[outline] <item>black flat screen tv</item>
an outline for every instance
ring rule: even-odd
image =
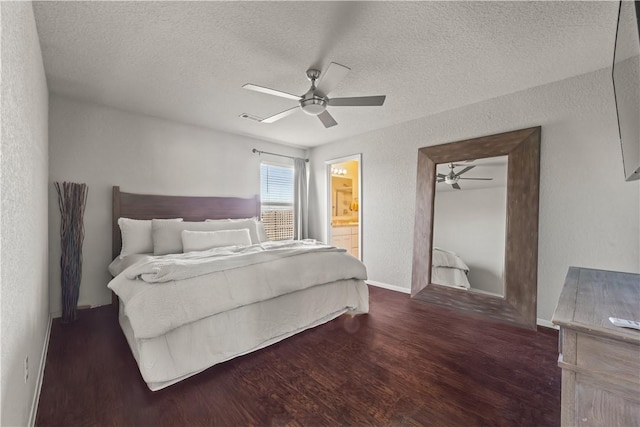
[[[618,122],[618,126],[621,145],[625,180],[631,181],[640,179],[640,1],[621,0],[619,7],[619,12],[614,53],[613,69],[612,73]]]

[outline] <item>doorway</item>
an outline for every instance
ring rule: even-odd
[[[327,191],[327,243],[345,249],[356,258],[362,260],[362,203],[361,154],[358,154],[326,161]]]

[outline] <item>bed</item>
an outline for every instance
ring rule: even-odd
[[[112,252],[114,260],[109,269],[115,276],[108,286],[114,293],[113,300],[119,311],[119,322],[144,380],[151,391],[156,391],[194,375],[214,365],[262,348],[329,321],[345,313],[358,314],[368,313],[368,289],[365,283],[366,270],[362,263],[342,250],[312,241],[280,242],[261,242],[256,244],[228,246],[176,254],[124,253],[118,219],[152,220],[154,234],[160,229],[181,228],[179,218],[190,225],[207,220],[240,221],[261,215],[258,196],[247,199],[228,197],[195,197],[144,195],[121,192],[119,187],[113,187],[113,215]]]
[[[438,247],[434,247],[432,258],[432,272],[431,283],[459,288],[468,290],[471,287],[468,278],[469,268],[463,260],[455,253]]]

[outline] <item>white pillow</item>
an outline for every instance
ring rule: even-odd
[[[140,220],[120,217],[117,221],[121,231],[122,240],[120,259],[132,254],[153,253],[152,224],[152,220]],[[183,218],[177,218],[158,221],[164,221],[181,222]]]
[[[187,222],[173,223],[165,221],[160,221],[152,220],[153,255],[162,255],[183,252],[182,236],[181,234],[183,230],[194,231],[213,231],[247,229],[249,230],[252,245],[260,242],[257,234],[256,223],[254,220],[232,221],[225,220],[221,221],[203,222]]]
[[[249,221],[253,221],[255,222],[257,238],[259,242],[264,242],[270,240],[267,235],[264,227],[264,223],[256,217],[251,218],[235,219],[220,219],[216,220],[212,219],[206,219],[205,222],[228,222]]]
[[[266,232],[263,221],[259,220],[256,223],[258,237],[261,243],[262,242],[268,241],[270,240]]]
[[[240,246],[247,246],[251,245],[251,241],[249,229],[212,231],[194,231],[184,230],[181,232],[183,252],[201,251],[218,247],[242,245]]]

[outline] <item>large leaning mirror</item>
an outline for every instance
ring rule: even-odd
[[[477,315],[514,324],[529,329],[536,329],[538,208],[539,184],[540,127],[536,127],[419,149],[411,297],[416,300],[443,305],[472,312]]]

